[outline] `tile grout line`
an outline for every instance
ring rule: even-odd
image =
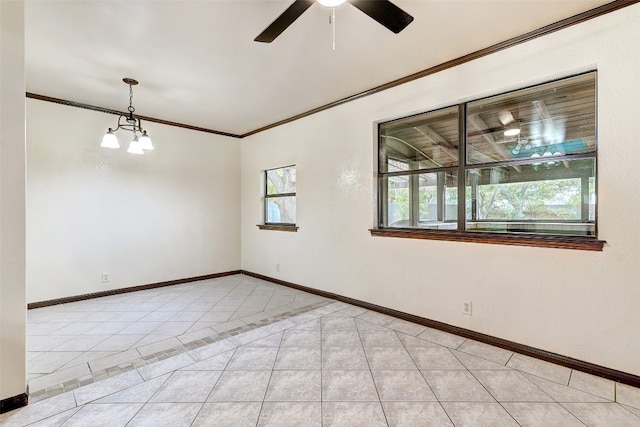
[[[30,393],[28,400],[32,403],[87,385],[158,362],[171,357],[186,353],[192,350],[217,342],[293,317],[333,303],[332,299],[318,302],[266,318],[260,321],[250,323],[243,327],[239,327],[187,343],[137,358],[131,361],[109,367],[75,378]]]
[[[203,409],[206,404],[213,393],[213,391],[220,380],[231,360],[237,351],[238,347],[236,347],[232,350],[227,351],[233,351],[233,353],[229,359],[226,363],[220,374],[216,380],[213,386],[209,392],[202,405],[196,414],[196,415],[192,421],[191,426],[199,416]],[[167,380],[168,381],[170,377],[168,377]],[[215,357],[217,356],[212,356]],[[200,362],[195,362],[198,363]]]
[[[59,388],[55,390],[49,390],[53,393],[49,395],[51,396],[46,396],[38,398],[39,401],[43,398],[48,397],[67,391],[72,390],[80,386],[88,384],[94,382],[94,378],[90,375],[86,375],[78,378],[77,379],[85,378],[86,384],[80,384],[79,386],[70,388],[73,384],[73,380],[66,381],[61,384],[50,386]],[[235,335],[242,333],[248,332],[254,329],[265,326],[271,324],[269,323],[263,324],[261,320],[255,322],[259,323],[259,325],[255,325],[254,322],[251,323],[242,327],[235,328],[228,331],[224,331],[224,333],[228,333],[237,329],[240,330]],[[122,370],[125,367],[117,366],[123,371],[119,372],[113,369],[115,367],[106,368],[107,372],[104,373],[105,376],[100,379],[105,379],[118,374],[121,373],[127,372],[135,368],[130,368],[126,370]],[[147,360],[141,360],[140,363],[144,363],[140,366],[148,365],[157,361],[165,359],[172,356],[176,354],[180,354],[180,352],[173,354],[166,355],[162,355],[161,353],[173,350],[174,348],[172,349],[156,352],[161,354],[158,355],[163,357],[158,359],[151,362]],[[580,388],[571,387],[570,385],[572,377],[574,370],[570,370],[570,373],[568,382],[565,386],[584,393],[593,394]],[[469,340],[465,339],[455,348],[451,347],[450,350],[455,349],[462,352],[466,354],[470,354],[476,357],[479,357],[465,351],[460,350],[460,347]],[[524,372],[519,369],[510,368],[516,371],[544,379],[549,380],[545,377],[541,377],[534,373]],[[611,402],[617,403],[617,397],[618,387],[614,382],[614,398]],[[319,308],[325,305],[331,304],[331,302],[335,302],[335,300],[331,300],[327,301],[317,302]],[[201,340],[195,340],[185,344],[181,346],[175,346],[178,347],[182,347],[188,344],[192,344]],[[382,325],[376,322],[372,322],[386,328],[394,329],[391,327],[387,326],[387,324]],[[504,365],[506,366],[514,355],[519,353],[513,351],[510,360]],[[367,312],[356,315],[352,317],[358,318]],[[291,315],[291,312],[286,312],[281,314],[287,314],[294,317],[295,313]],[[279,315],[273,315],[266,319],[272,319]],[[304,306],[299,309],[310,307],[314,304],[310,304],[309,306]],[[182,353],[189,351],[189,349],[182,349]],[[280,320],[276,319],[271,321],[271,323],[279,321]],[[42,390],[38,390],[35,394],[42,393]],[[218,334],[213,334],[212,337],[215,336],[219,338]],[[49,388],[48,386],[45,390],[45,394]],[[541,387],[536,384],[537,388],[541,389]],[[202,346],[207,344],[198,344]],[[155,354],[151,355],[147,355],[153,357]],[[444,348],[449,346],[443,345]],[[273,314],[268,312],[265,314]],[[486,360],[490,360],[482,357],[481,357]],[[136,357],[135,361],[139,360]],[[542,391],[547,394],[543,389]],[[329,311],[332,313],[335,311]],[[110,373],[109,369],[112,369]],[[285,320],[286,318],[280,319]],[[61,390],[59,389],[62,385]],[[193,348],[198,348],[197,346]],[[339,311],[341,310],[336,310]],[[329,313],[324,313],[327,314]],[[206,337],[209,338],[211,337]],[[428,341],[430,340],[425,340]],[[322,358],[322,353],[321,356]]]

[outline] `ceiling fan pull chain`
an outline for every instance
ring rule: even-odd
[[[333,39],[332,46],[334,51],[336,50],[335,35],[335,7],[333,7],[332,10],[331,20],[332,24],[332,41]]]

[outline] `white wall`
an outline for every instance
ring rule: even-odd
[[[637,221],[640,210],[639,124],[640,66],[640,3],[581,24],[419,80],[314,115],[242,140],[242,269],[362,300],[634,374],[640,376],[640,228]],[[374,170],[376,148],[374,123],[564,76],[594,68],[598,68],[599,200],[599,238],[609,242],[601,252],[375,237],[367,231],[374,226],[376,200]],[[297,164],[298,233],[261,231],[255,226],[261,222],[261,170],[289,164]],[[464,300],[473,300],[473,317],[461,314]],[[280,263],[281,271],[276,273],[275,263]]]
[[[0,401],[25,393],[26,383],[25,363],[26,333],[25,273],[25,104],[24,98],[25,88],[24,53],[24,1],[0,1]]]
[[[239,190],[239,143],[237,139],[147,122],[143,124],[152,138],[156,149],[141,156],[127,154],[126,149],[132,133],[118,131],[121,147],[118,151],[99,147],[101,137],[108,127],[115,127],[117,116],[27,98],[27,302],[33,302],[234,270],[240,268]],[[110,273],[110,283],[101,283],[101,272]]]

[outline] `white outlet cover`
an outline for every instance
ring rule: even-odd
[[[470,302],[463,302],[463,314],[468,315],[472,315],[472,302],[468,301]]]

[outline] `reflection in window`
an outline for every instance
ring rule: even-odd
[[[538,165],[547,163],[549,157],[595,152],[596,147],[595,116],[595,75],[591,73],[579,77],[543,85],[478,101],[467,103],[467,162],[473,164],[529,159]]]
[[[295,166],[289,166],[265,171],[265,197],[264,195],[265,209],[264,216],[266,224],[295,225],[296,221],[296,170]]]
[[[440,168],[458,165],[458,108],[449,108],[388,123],[380,128],[380,147],[381,159],[380,168],[381,172],[393,172],[399,170]]]
[[[461,232],[485,232],[596,236],[596,72],[582,75],[410,117],[379,125],[380,227],[457,230]],[[466,189],[459,200],[458,188]]]

